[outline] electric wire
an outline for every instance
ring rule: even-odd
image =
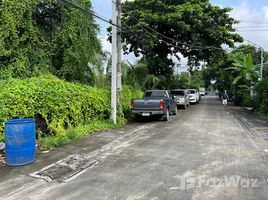
[[[171,38],[159,32],[148,26],[145,27],[139,24],[137,25],[142,28],[142,30],[149,34],[152,37],[172,47],[183,50],[199,50],[216,49],[225,51],[229,49],[218,48],[220,47],[208,46],[198,46],[185,43],[178,41],[173,38]],[[59,1],[66,5],[70,6],[79,10],[87,14],[91,14],[92,16],[105,22],[113,26],[115,26],[121,30],[123,28],[122,27],[117,25],[117,24],[112,23],[111,20],[108,19],[104,17],[96,12],[92,10],[87,9],[81,6],[67,0],[57,0]],[[170,41],[175,42],[175,44],[180,44],[185,46],[189,48],[184,48],[178,47],[178,46],[166,41],[162,38],[168,39]],[[122,21],[123,24],[131,31],[135,31],[125,23]],[[139,20],[134,17],[133,18],[138,22]],[[150,31],[154,32],[156,34],[151,33]],[[114,3],[117,3],[113,1],[111,1]],[[161,39],[158,37],[161,36]]]
[[[150,34],[152,34],[146,30],[146,28],[155,33],[161,36],[163,41],[163,37],[164,38],[176,43],[190,47],[189,49],[195,50],[199,50],[214,49],[223,50],[222,48],[211,46],[201,46],[193,45],[185,43],[179,41],[174,39],[175,38],[171,38],[163,34],[148,26],[148,25],[145,27],[139,24],[137,25],[142,28],[145,31]],[[133,16],[131,17],[137,22],[139,22],[139,20]],[[179,47],[172,45],[177,48]],[[118,3],[113,1],[112,1],[114,3]],[[122,2],[120,5],[122,6]]]
[[[80,10],[85,13],[90,14],[96,18],[114,26],[115,26],[119,28],[122,28],[112,22],[110,21],[112,20],[107,19],[104,17],[95,12],[95,11],[87,9],[81,6],[69,1],[65,0],[59,0],[57,1],[61,2],[66,5],[70,6],[79,10]]]
[[[159,32],[152,28],[147,25],[146,28],[152,31],[161,36],[164,38],[176,43],[190,47],[192,48],[190,49],[197,50],[213,49],[222,50],[228,50],[219,47],[211,46],[201,46],[193,45],[185,43],[178,41],[173,38],[171,38]],[[248,32],[246,31],[252,32],[256,32],[261,31],[259,32],[264,32],[268,31],[268,29],[255,29],[243,30],[238,30],[239,27],[238,27],[234,29],[239,32]],[[263,24],[268,23],[268,22],[263,21],[259,21],[258,22],[259,23]],[[135,21],[139,22],[139,20],[133,16],[131,16]],[[145,29],[145,27],[140,24],[137,25],[144,29]],[[258,21],[255,21],[247,21],[250,22],[257,22]],[[268,26],[263,26],[263,28],[267,28]],[[119,2],[111,1],[114,3],[118,3]],[[241,20],[244,22],[246,22],[246,20]],[[123,6],[122,3],[119,5]],[[247,27],[250,28],[250,26]],[[146,31],[147,33],[149,32],[147,31]],[[258,27],[260,26],[255,26]]]

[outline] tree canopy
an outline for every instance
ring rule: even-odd
[[[184,57],[188,57],[189,62],[196,63],[199,61],[204,61],[209,62],[211,55],[217,52],[223,53],[219,50],[223,44],[233,47],[235,42],[242,42],[242,37],[234,32],[233,25],[238,21],[229,16],[230,8],[222,8],[213,5],[207,0],[145,0],[125,1],[122,8],[123,16],[123,25],[132,31],[123,31],[123,37],[126,41],[125,49],[125,53],[133,52],[137,56],[141,55],[151,63],[149,67],[150,73],[157,75],[168,75],[172,73],[172,61],[167,55],[172,55],[178,57],[177,53],[181,53]]]
[[[55,0],[6,0],[1,2],[0,7],[0,66],[1,72],[0,79],[6,79],[12,77],[17,77],[24,78],[46,73],[51,73],[61,78],[71,81],[78,81],[92,84],[93,78],[92,71],[88,63],[97,63],[97,56],[101,51],[101,46],[97,36],[98,28],[92,16],[86,14],[78,10],[69,7]],[[91,8],[91,4],[89,0],[77,0],[77,3],[89,9]]]

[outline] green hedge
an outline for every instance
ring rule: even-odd
[[[260,81],[256,86],[257,97],[256,104],[257,110],[260,114],[265,115],[267,115],[268,113],[268,77],[266,77]]]
[[[20,118],[35,118],[38,126],[38,134],[42,137],[55,136],[66,133],[66,130],[83,125],[87,125],[97,120],[109,120],[111,111],[110,106],[110,92],[109,88],[99,89],[76,83],[70,83],[59,79],[53,76],[42,76],[25,79],[11,79],[6,81],[0,82],[1,91],[0,92],[0,141],[3,141],[4,121],[9,119]],[[132,91],[128,86],[124,86],[121,95],[122,105],[121,109],[122,117],[124,117],[124,113],[128,113],[130,101],[132,98],[141,97],[141,91]]]

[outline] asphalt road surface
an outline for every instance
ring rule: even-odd
[[[21,199],[57,199],[113,200],[138,200],[142,199],[161,200],[261,200],[268,200],[268,162],[265,155],[259,151],[246,130],[234,116],[229,112],[228,108],[224,109],[217,97],[205,97],[200,104],[193,105],[188,109],[182,110],[168,122],[146,122],[150,128],[130,136],[111,150],[99,153],[100,162],[77,175],[63,182],[52,181],[43,185]]]

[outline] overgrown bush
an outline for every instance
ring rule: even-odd
[[[257,107],[258,111],[262,114],[268,114],[268,79],[267,77],[263,79],[257,84],[255,90],[256,88],[257,96]]]
[[[0,94],[0,141],[3,141],[3,137],[4,121],[9,119],[20,118],[35,118],[38,128],[38,137],[56,136],[60,134],[66,134],[66,130],[80,126],[89,124],[97,120],[109,120],[111,111],[110,106],[110,90],[107,88],[103,89],[99,89],[76,83],[70,83],[59,79],[53,76],[43,76],[26,79],[10,79],[6,81],[0,82],[1,89]],[[140,94],[140,92],[132,92],[129,87],[125,86],[122,92],[122,113],[126,113],[129,108],[129,103],[131,99]]]
[[[120,93],[121,110],[122,110],[124,118],[128,119],[130,117],[131,111],[130,106],[132,98],[133,99],[138,98],[142,98],[143,94],[143,92],[139,90],[134,90],[132,89],[128,86],[123,86],[123,90]]]
[[[258,110],[260,114],[262,114],[267,115],[268,113],[268,100],[264,100],[266,101],[261,102],[258,107]]]

